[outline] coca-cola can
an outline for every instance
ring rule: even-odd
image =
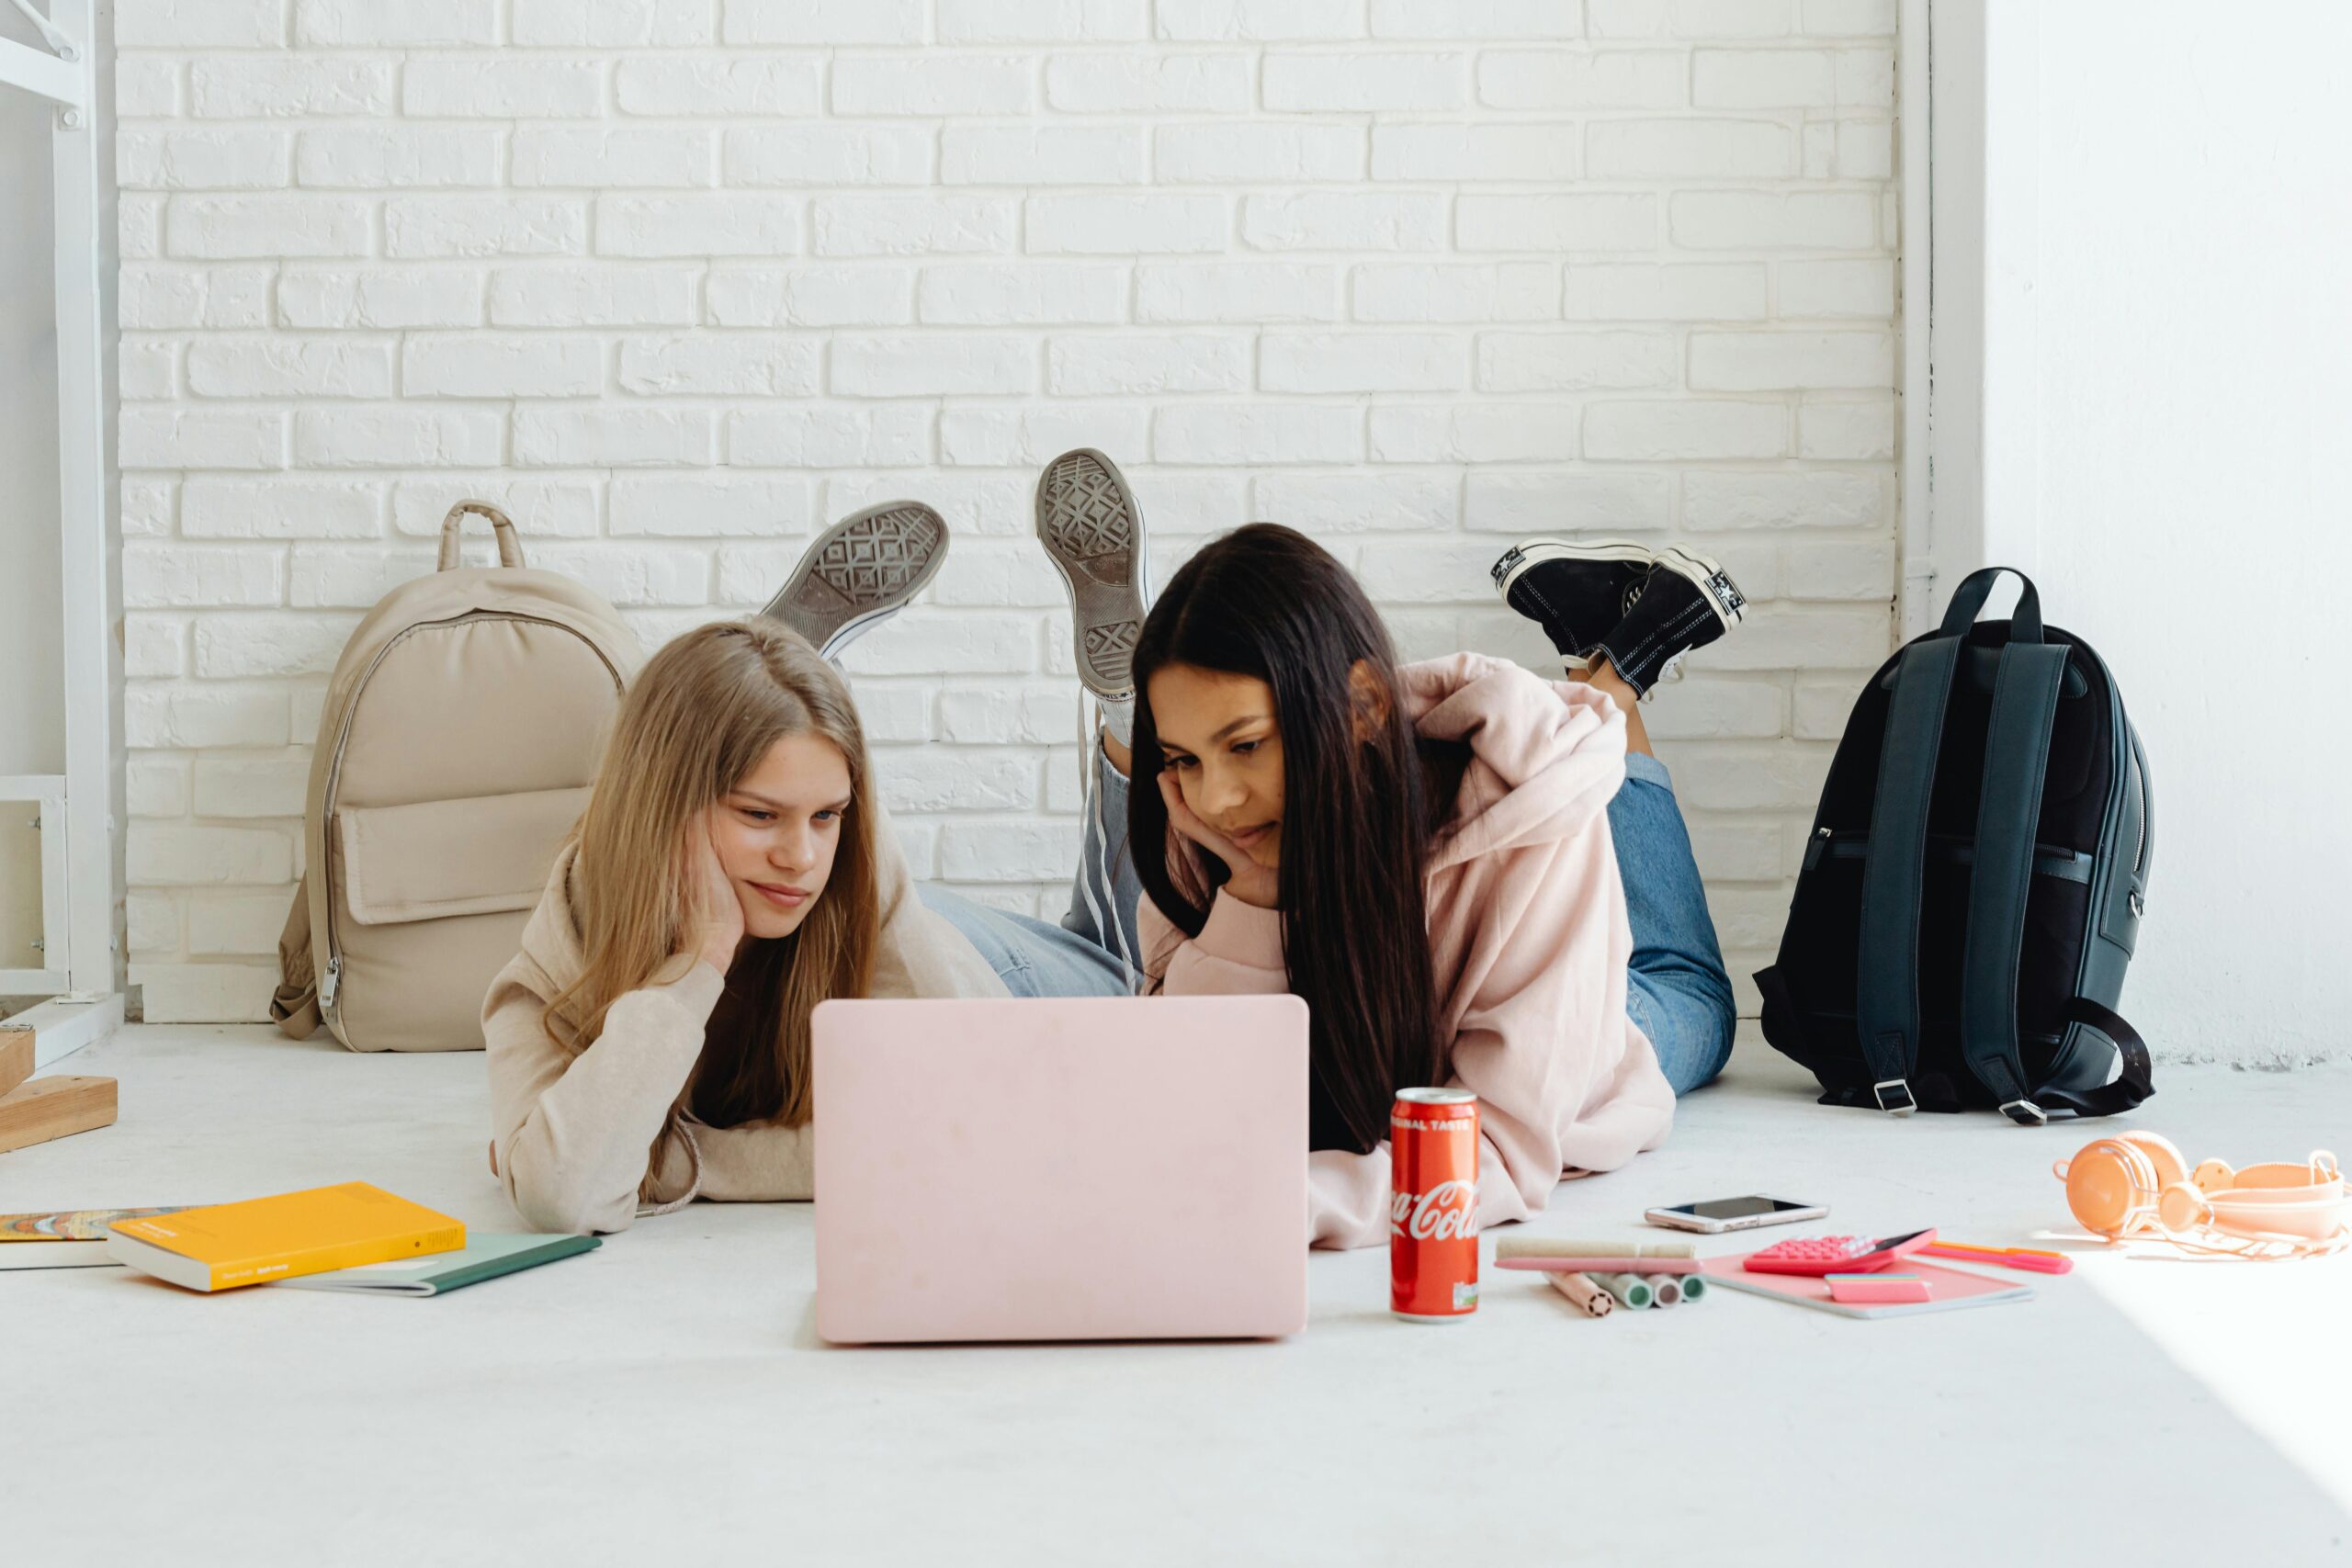
[[[1479,1136],[1476,1095],[1462,1089],[1410,1089],[1398,1091],[1391,1114],[1391,1220],[1392,1313],[1419,1323],[1459,1321],[1476,1312],[1478,1293],[1477,1187]]]

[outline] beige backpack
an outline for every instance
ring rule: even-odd
[[[583,585],[554,572],[526,569],[514,525],[498,508],[469,500],[444,519],[437,571],[393,589],[362,621],[338,660],[326,699],[311,767],[305,823],[305,872],[280,942],[281,979],[270,1012],[289,1036],[307,1038],[322,1020],[343,1044],[357,1052],[481,1049],[481,1008],[492,979],[513,956],[561,842],[586,806],[608,728],[639,659],[635,639],[611,605]],[[494,568],[460,568],[460,525],[469,511],[492,523],[502,564]]]

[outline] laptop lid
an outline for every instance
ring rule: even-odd
[[[1233,997],[955,1000],[828,1000],[813,1011],[818,1332],[831,1342],[1280,1337],[1305,1325],[1307,1231],[1307,1008],[1295,995]]]

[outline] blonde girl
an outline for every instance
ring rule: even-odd
[[[483,1014],[493,1114],[492,1165],[520,1214],[539,1231],[613,1231],[695,1198],[752,1201],[810,1197],[810,1010],[827,997],[1003,996],[997,972],[947,921],[923,906],[876,800],[862,728],[843,680],[800,635],[772,620],[706,625],[671,642],[650,660],[624,703],[586,813],[557,860],[517,954],[490,987]]]

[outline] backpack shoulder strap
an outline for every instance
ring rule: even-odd
[[[2017,1034],[2018,977],[2041,800],[2056,712],[2070,650],[2063,644],[2012,641],[2001,652],[1995,682],[1975,833],[1962,970],[1961,1035],[1962,1055],[1972,1072],[2014,1122],[2032,1126],[2047,1120],[2024,1075]]]
[[[1918,1107],[1908,1083],[1916,1063],[1919,1035],[1918,941],[1928,815],[1949,697],[1965,637],[1941,635],[1911,644],[1899,660],[1880,758],[1862,885],[1858,959],[1857,1025],[1860,1044],[1875,1081],[1872,1093],[1880,1110],[1906,1116]]]
[[[2089,1029],[2108,1038],[2115,1046],[2121,1064],[2118,1077],[2098,1089],[2083,1092],[2045,1089],[2037,1091],[2033,1100],[2045,1111],[2068,1111],[2081,1116],[2105,1116],[2129,1111],[2154,1095],[2151,1057],[2143,1039],[2131,1024],[2109,1009],[2079,995],[2070,1003],[2069,1030]]]

